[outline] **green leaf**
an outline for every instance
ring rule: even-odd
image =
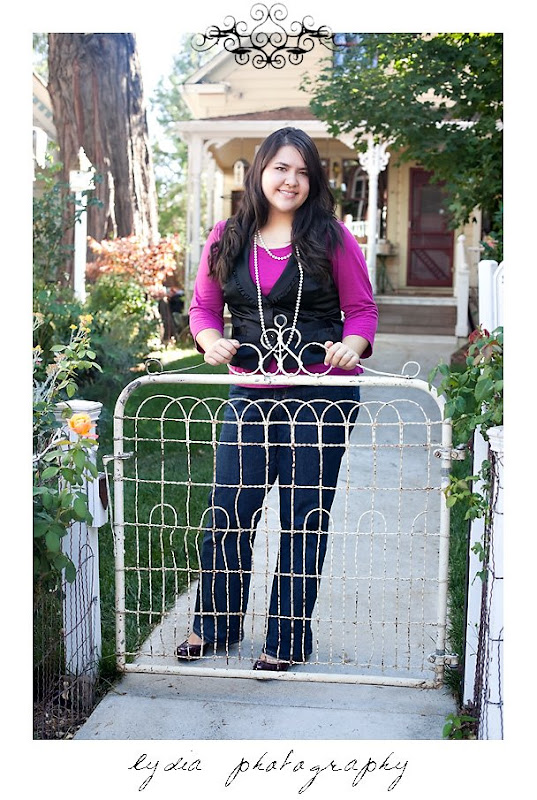
[[[54,490],[49,490],[47,493],[43,494],[42,499],[43,505],[46,510],[50,511],[57,502],[58,499],[57,494]]]
[[[485,378],[478,381],[476,386],[475,393],[475,397],[478,402],[482,402],[492,393],[494,389],[494,385],[493,381],[489,378]]]
[[[75,500],[73,504],[73,511],[75,516],[78,520],[82,521],[88,519],[89,511],[86,498],[79,496]]]
[[[97,478],[98,476],[98,471],[97,467],[92,461],[88,460],[86,464],[86,468],[93,478]]]
[[[59,472],[59,467],[54,466],[50,466],[45,468],[41,474],[41,479],[46,480],[57,475]]]
[[[66,509],[71,508],[73,498],[73,494],[67,490],[64,490],[60,497],[60,504],[61,508]]]
[[[73,452],[73,461],[77,469],[81,474],[86,464],[86,455],[82,449],[75,449]]]
[[[75,482],[77,477],[76,472],[72,469],[65,467],[61,469],[61,473],[63,477],[67,482],[67,483],[71,484]]]
[[[33,530],[34,534],[34,538],[39,538],[44,537],[49,528],[50,523],[46,520],[35,520],[34,523]]]
[[[65,567],[65,571],[64,575],[67,582],[72,583],[76,580],[76,569],[73,563],[70,560]]]
[[[59,571],[67,567],[70,561],[63,553],[59,553],[53,558],[52,562],[55,568]]]
[[[68,533],[67,526],[59,522],[53,521],[50,527],[51,530],[55,532],[57,536],[61,539]]]
[[[48,550],[52,552],[59,552],[61,547],[61,541],[58,535],[55,530],[49,530],[46,535],[45,538],[46,545]]]
[[[448,401],[445,406],[444,415],[445,413],[445,418],[450,418],[454,417],[455,405],[453,401]]]
[[[42,458],[45,461],[52,461],[57,459],[58,458],[58,454],[57,449],[56,451],[52,451],[44,455]]]
[[[66,387],[66,391],[69,398],[72,398],[75,394],[77,390],[77,385],[73,383],[68,383]]]

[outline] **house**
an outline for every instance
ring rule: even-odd
[[[33,115],[33,156],[34,174],[36,165],[41,168],[45,167],[47,148],[50,141],[56,141],[57,137],[56,130],[54,125],[51,101],[46,84],[40,76],[34,71],[32,75]]]
[[[476,286],[481,227],[479,211],[473,222],[458,230],[448,230],[442,202],[442,189],[418,163],[402,163],[397,154],[369,139],[367,153],[356,153],[353,134],[330,135],[325,124],[310,112],[308,94],[299,88],[305,73],[315,75],[325,54],[313,47],[300,65],[286,64],[285,69],[257,68],[251,63],[237,64],[233,53],[222,50],[187,79],[181,88],[193,118],[176,124],[188,145],[189,157],[188,259],[184,292],[190,297],[204,237],[216,222],[233,214],[241,197],[243,177],[260,142],[275,129],[288,125],[302,128],[314,139],[338,201],[337,215],[344,220],[364,249],[380,313],[379,333],[441,335],[464,339],[468,332],[468,286]]]

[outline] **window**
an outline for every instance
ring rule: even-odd
[[[343,191],[342,210],[344,216],[351,213],[353,220],[362,220],[366,219],[367,212],[368,192],[368,178],[367,174],[361,167],[356,159],[343,159],[343,170],[341,187]]]

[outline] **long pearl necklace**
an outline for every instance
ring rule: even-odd
[[[268,337],[264,318],[263,305],[258,264],[258,241],[263,241],[258,230],[254,236],[254,268],[257,297],[262,333],[261,340],[264,346],[270,349],[273,349]],[[299,274],[299,283],[297,291],[297,296],[293,320],[287,341],[284,345],[286,349],[296,331],[296,327],[300,306],[303,287],[304,274],[300,259],[298,248],[295,247],[295,252]],[[278,260],[286,260],[290,257],[291,253],[283,257],[274,256],[262,242],[265,250],[274,258]]]

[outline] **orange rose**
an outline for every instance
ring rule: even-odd
[[[69,419],[68,422],[70,429],[82,436],[87,435],[94,426],[89,415],[83,411],[78,413],[74,413]]]

